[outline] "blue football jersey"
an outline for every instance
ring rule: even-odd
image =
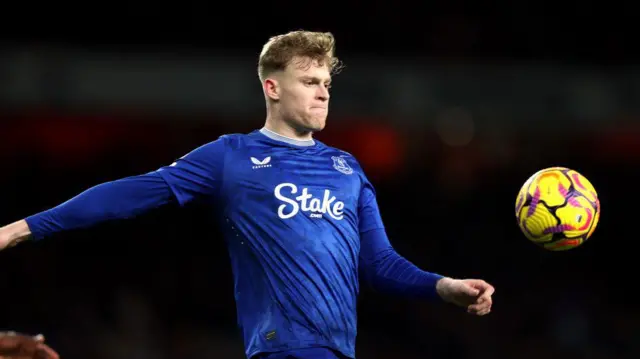
[[[361,232],[383,228],[373,189],[355,158],[349,154],[315,140],[303,141],[289,139],[264,129],[247,134],[226,135],[191,152],[174,163],[158,170],[182,205],[197,198],[211,202],[212,208],[211,217],[221,221],[228,247],[233,271],[238,322],[243,334],[247,357],[260,353],[311,347],[328,347],[354,358],[357,328],[358,262]]]

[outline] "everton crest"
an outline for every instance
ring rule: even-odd
[[[333,167],[340,172],[349,175],[353,173],[353,169],[349,166],[348,162],[341,156],[332,156],[333,163]]]

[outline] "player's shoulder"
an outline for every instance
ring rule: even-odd
[[[205,160],[212,158],[216,158],[221,159],[225,158],[228,154],[232,153],[237,149],[243,147],[247,142],[247,134],[232,133],[230,134],[224,134],[215,139],[209,141],[200,145],[182,157],[180,159]]]
[[[205,144],[204,146],[215,147],[223,147],[228,150],[232,150],[240,148],[248,145],[252,143],[255,139],[252,133],[228,133],[220,135],[217,139]]]
[[[334,162],[334,166],[341,166],[352,169],[355,172],[363,174],[363,170],[361,165],[357,158],[352,154],[346,151],[336,147],[330,146],[320,141],[316,140],[321,148],[321,151],[332,158]]]
[[[356,157],[352,154],[346,151],[336,147],[330,146],[322,142],[318,141],[317,141],[319,146],[322,148],[323,152],[324,152],[333,156],[337,156],[354,161],[357,161]]]

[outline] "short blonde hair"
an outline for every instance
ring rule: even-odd
[[[332,33],[328,32],[315,32],[299,30],[271,37],[268,42],[264,45],[259,58],[258,67],[258,74],[261,82],[270,74],[277,71],[283,71],[290,63],[294,57],[305,57],[317,61],[321,65],[327,65],[331,73],[335,73],[339,71],[342,66],[341,62],[335,55],[335,39]]]

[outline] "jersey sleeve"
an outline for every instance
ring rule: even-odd
[[[216,195],[221,187],[225,155],[227,148],[225,137],[224,136],[214,141],[197,148],[179,159],[170,165],[156,170],[169,185],[180,205],[184,205],[194,200],[211,196]]]
[[[358,204],[359,230],[360,234],[373,230],[380,229],[384,229],[384,226],[379,209],[376,197],[376,193],[374,187],[363,174],[363,184],[360,193]]]
[[[142,175],[129,177],[97,185],[83,192],[58,206],[25,218],[34,239],[38,240],[60,232],[90,227],[105,221],[132,218],[145,212],[172,202],[174,199],[169,186],[156,172]]]

